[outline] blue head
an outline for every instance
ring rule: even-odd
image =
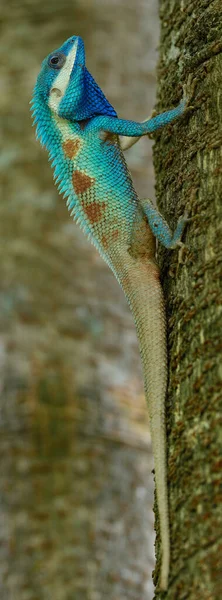
[[[44,144],[44,123],[46,124],[47,116],[52,114],[71,121],[78,121],[91,118],[97,115],[103,115],[116,116],[116,112],[105,97],[102,91],[85,67],[85,59],[84,42],[79,36],[72,36],[59,48],[45,58],[42,65],[34,90],[32,103],[35,120],[37,124],[37,133]]]

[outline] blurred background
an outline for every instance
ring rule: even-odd
[[[1,189],[0,217],[1,247],[0,280],[0,449],[1,455],[0,480],[0,587],[2,600],[99,600],[106,597],[112,600],[150,600],[153,592],[151,575],[154,564],[153,493],[152,456],[137,341],[133,322],[122,292],[109,269],[70,218],[65,203],[56,190],[46,153],[35,140],[29,107],[33,87],[43,58],[73,34],[82,36],[85,42],[87,67],[121,117],[139,121],[147,118],[154,107],[158,37],[158,0],[66,0],[59,2],[48,0],[1,0],[1,96],[1,150],[0,167]],[[154,197],[151,141],[145,137],[125,154],[140,197]]]

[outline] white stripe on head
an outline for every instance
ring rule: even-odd
[[[66,92],[69,83],[70,77],[72,71],[76,56],[78,44],[78,38],[73,45],[66,59],[64,66],[62,67],[53,83],[52,87],[50,91],[49,100],[49,106],[52,110],[58,114],[59,106]]]

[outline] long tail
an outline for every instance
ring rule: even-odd
[[[135,261],[128,258],[128,264],[125,263],[125,272],[121,283],[133,314],[136,326],[143,366],[146,398],[149,412],[152,445],[154,457],[156,491],[160,526],[160,531],[162,546],[162,556],[160,580],[161,589],[167,589],[168,581],[170,554],[169,520],[167,486],[166,449],[165,408],[165,400],[167,376],[166,335],[164,302],[159,277],[159,270],[154,261],[146,259]]]

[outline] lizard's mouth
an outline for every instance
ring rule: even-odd
[[[72,60],[72,67],[70,75],[70,80],[74,77],[76,73],[79,69],[84,70],[85,68],[85,55],[84,44],[83,40],[79,37],[78,37],[73,45],[72,49],[68,55],[68,59],[69,59],[69,55]]]
[[[71,78],[74,71],[76,67],[76,59],[78,55],[78,50],[79,42],[78,38],[77,38],[72,47],[68,55],[67,56],[66,62],[63,68],[64,69],[64,73],[67,77],[67,83],[70,78]]]
[[[58,114],[61,102],[67,92],[70,82],[72,78],[72,74],[76,72],[76,59],[78,51],[78,45],[79,38],[76,38],[70,49],[65,61],[61,69],[59,70],[53,86],[50,92],[49,101],[49,105],[52,110]]]

